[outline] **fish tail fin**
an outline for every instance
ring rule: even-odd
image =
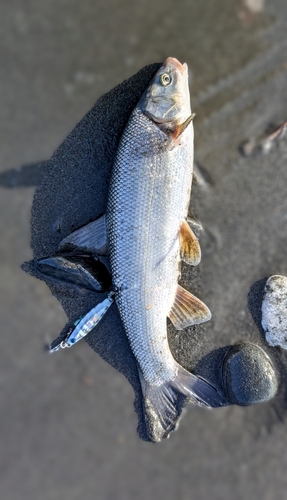
[[[177,366],[177,374],[174,379],[167,381],[160,385],[153,385],[146,382],[140,370],[139,370],[144,400],[146,426],[150,440],[157,442],[164,438],[168,438],[171,432],[175,430],[178,426],[182,411],[187,401],[187,400],[196,404],[207,407],[220,407],[226,404],[225,400],[218,390],[205,380],[189,372],[175,362]]]

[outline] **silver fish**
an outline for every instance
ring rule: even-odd
[[[133,112],[123,134],[118,149],[111,180],[107,212],[107,226],[113,285],[116,295],[116,301],[131,347],[138,362],[140,376],[147,414],[157,428],[154,438],[167,436],[175,426],[179,415],[177,402],[180,393],[206,406],[219,406],[224,403],[221,395],[206,382],[185,370],[174,359],[168,346],[166,321],[168,316],[177,329],[209,320],[211,316],[209,309],[198,299],[178,285],[180,274],[180,259],[195,266],[200,260],[200,248],[197,240],[186,221],[191,189],[193,166],[193,127],[188,84],[188,67],[170,56],[155,76]]]
[[[172,356],[168,343],[166,322],[168,316],[178,330],[209,320],[212,315],[206,305],[178,284],[181,260],[196,266],[201,258],[199,243],[186,221],[193,173],[193,127],[188,84],[188,67],[170,56],[155,75],[130,117],[119,144],[113,168],[106,214],[86,227],[85,233],[80,229],[65,239],[65,243],[75,244],[85,250],[96,252],[98,248],[105,248],[104,234],[107,239],[110,258],[113,287],[116,303],[133,352],[137,360],[145,405],[146,419],[151,439],[157,441],[169,435],[175,428],[181,412],[182,401],[187,398],[198,404],[213,407],[225,405],[225,399],[212,385],[181,367]],[[105,233],[101,230],[105,225]]]

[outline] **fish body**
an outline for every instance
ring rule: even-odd
[[[193,168],[193,127],[188,84],[188,68],[173,58],[168,58],[156,74],[132,113],[119,143],[111,177],[107,209],[104,215],[68,236],[60,243],[59,252],[67,247],[94,255],[109,255],[112,278],[112,290],[131,347],[137,361],[143,396],[147,427],[150,439],[156,442],[168,436],[176,427],[186,398],[201,405],[216,407],[226,404],[224,398],[211,384],[186,370],[175,361],[169,348],[167,336],[167,316],[178,330],[209,320],[211,315],[207,306],[178,284],[181,260],[196,266],[201,258],[199,243],[186,221],[191,189]]]
[[[180,246],[179,233],[180,225],[187,215],[193,171],[193,127],[192,122],[182,134],[178,146],[168,149],[173,139],[168,136],[148,117],[142,111],[142,101],[134,110],[122,137],[112,175],[107,214],[108,234],[113,286],[117,292],[116,301],[126,332],[145,379],[149,383],[158,385],[175,376],[176,367],[168,345],[166,321],[175,298],[180,271]],[[191,115],[189,102],[186,107],[185,118]]]
[[[150,85],[133,111],[120,141],[112,173],[107,211],[107,230],[113,285],[118,309],[132,349],[138,363],[146,409],[149,417],[158,422],[155,440],[168,435],[175,426],[180,412],[177,406],[179,393],[208,406],[221,406],[221,397],[209,384],[186,371],[174,359],[168,345],[166,320],[169,315],[178,328],[210,319],[210,312],[204,304],[178,286],[182,253],[186,241],[183,226],[191,239],[192,251],[196,253],[195,260],[200,258],[197,240],[187,227],[186,219],[189,203],[193,169],[193,126],[190,105],[187,66],[180,64],[175,58],[168,58],[155,76]],[[187,316],[186,320],[180,324],[180,315]]]

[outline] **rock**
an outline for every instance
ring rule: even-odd
[[[247,9],[249,9],[251,12],[256,13],[262,12],[264,9],[264,0],[243,0],[243,3]]]
[[[229,348],[225,356],[223,367],[223,379],[227,395],[232,403],[242,406],[246,406],[268,401],[274,397],[278,388],[278,383],[276,373],[272,363],[267,354],[259,346],[249,343],[240,343]]]
[[[266,340],[270,346],[280,346],[285,349],[287,349],[287,277],[278,275],[272,275],[267,281],[265,287],[262,305],[262,326],[265,332]]]

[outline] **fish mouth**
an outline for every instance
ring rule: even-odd
[[[164,66],[169,65],[175,66],[176,69],[182,74],[184,74],[187,70],[187,64],[185,63],[181,64],[177,59],[172,57],[168,57],[164,62],[163,64]]]

